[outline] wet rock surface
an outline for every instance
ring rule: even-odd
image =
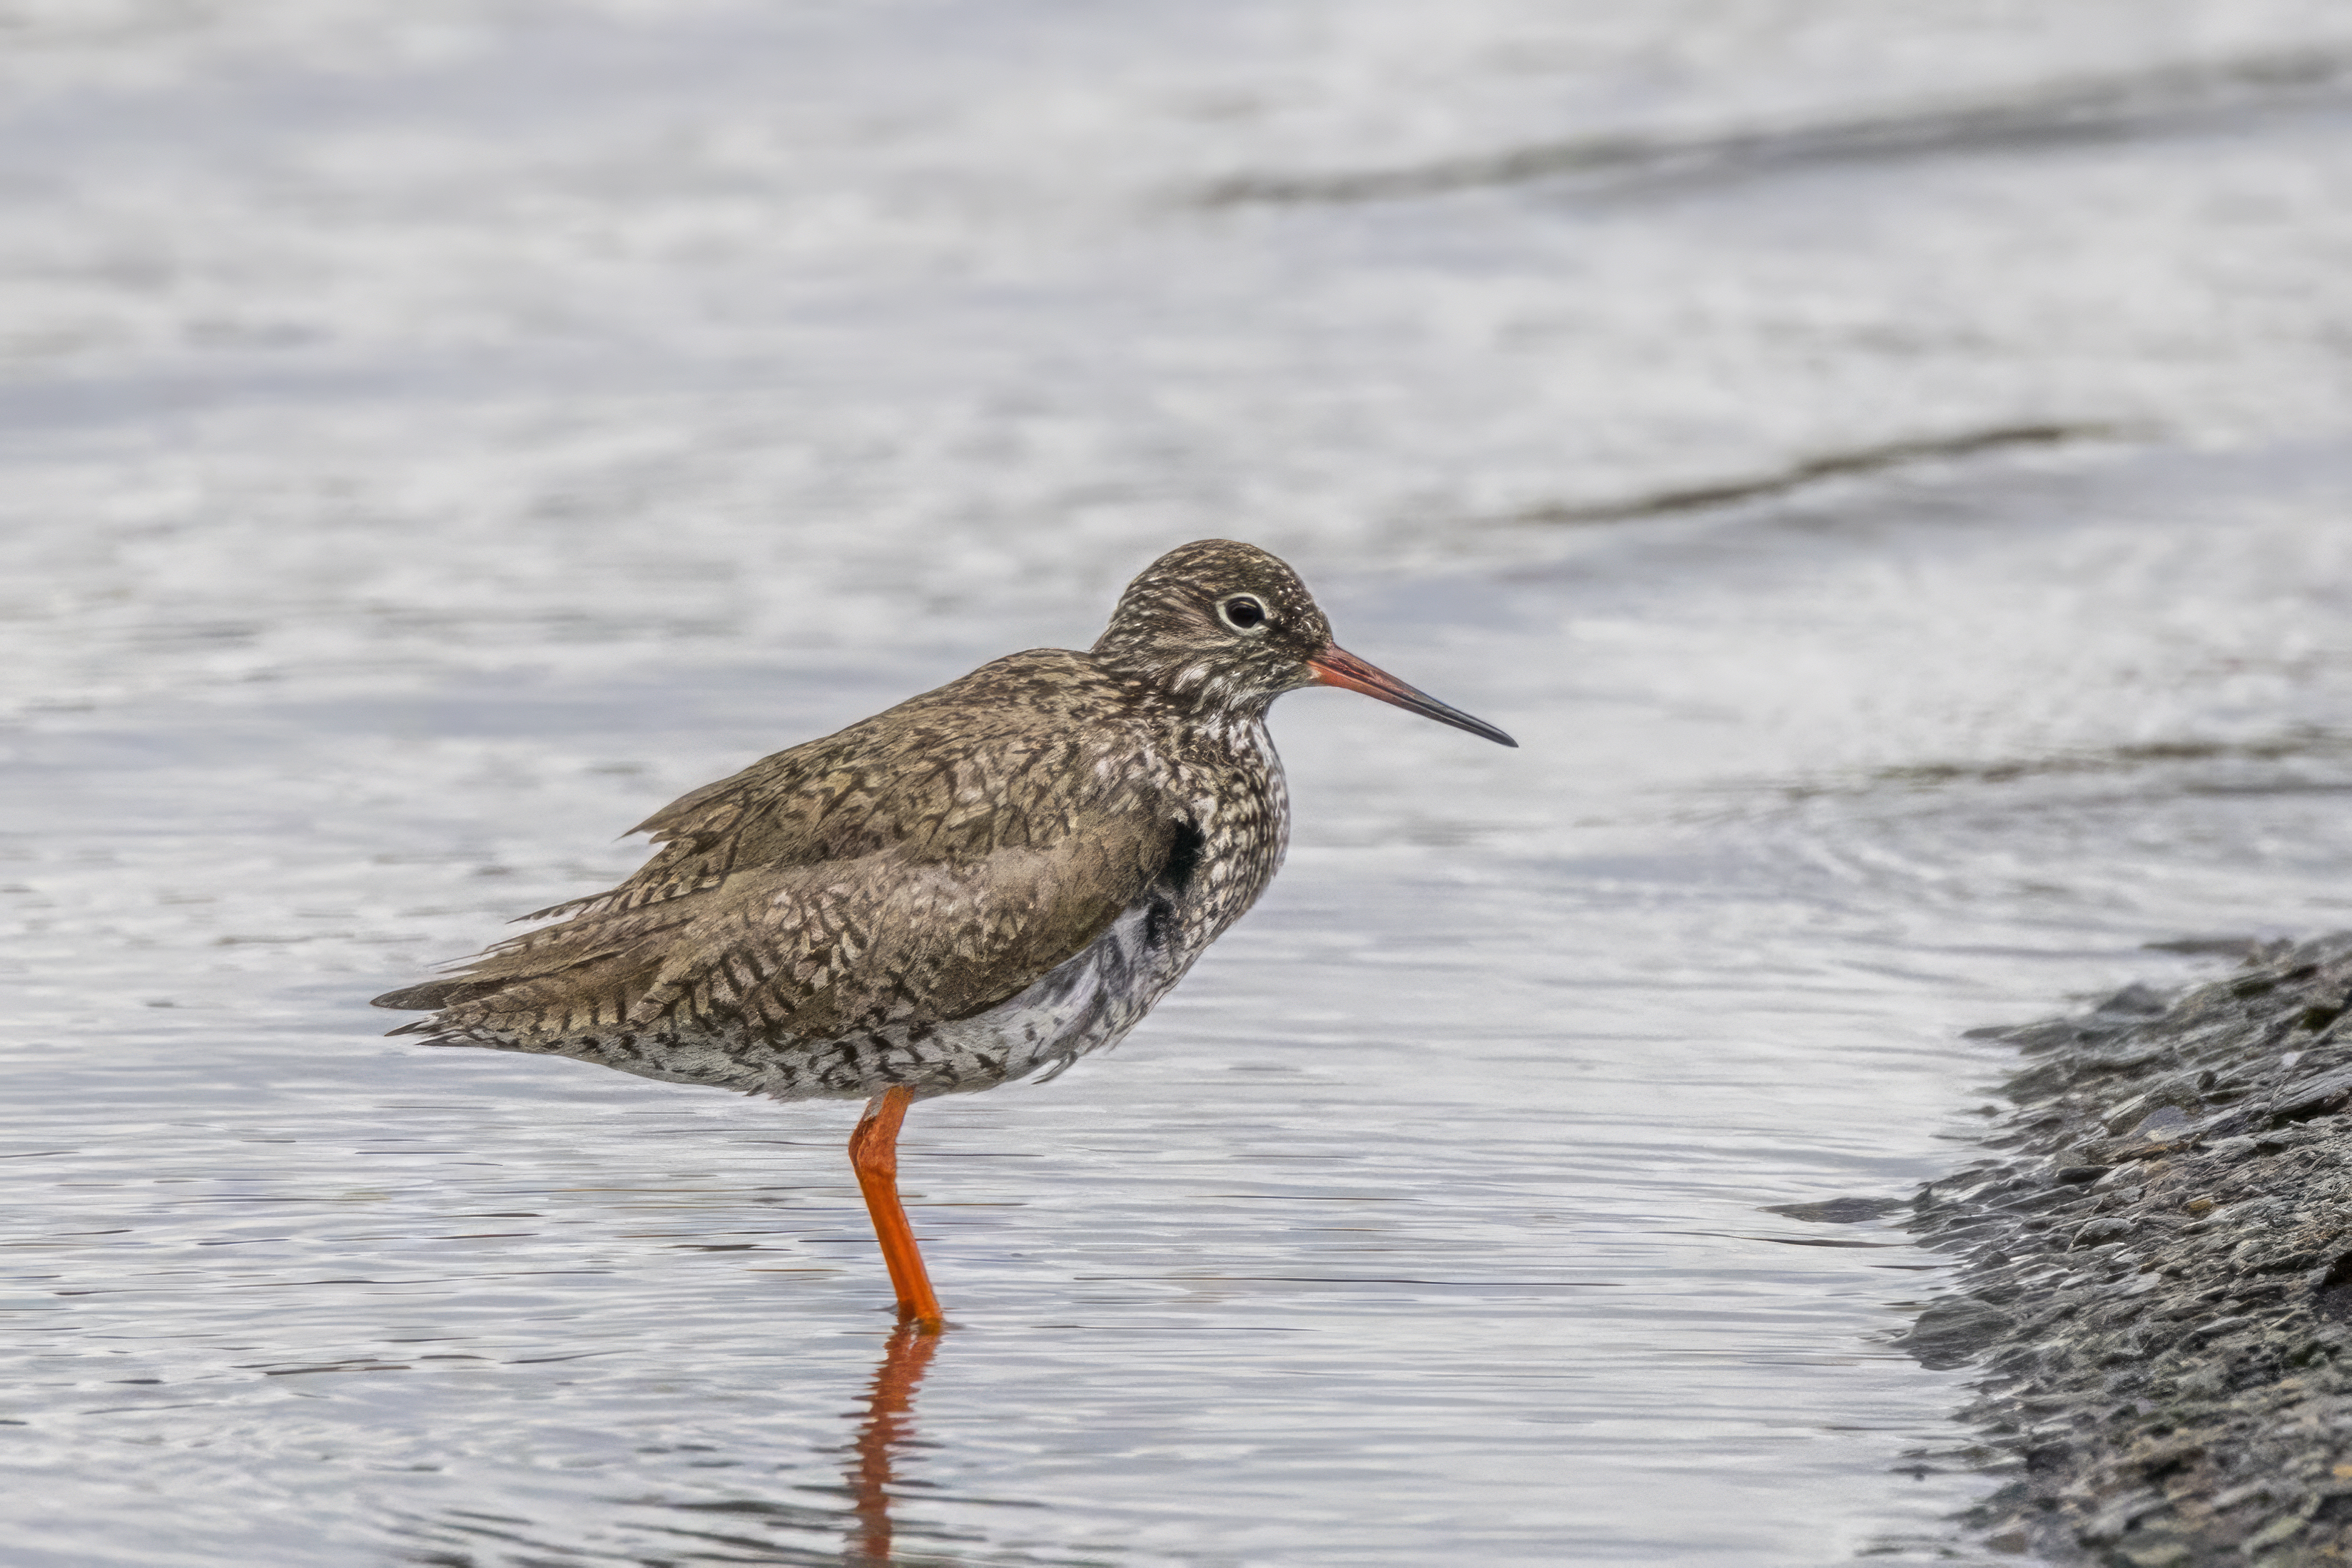
[[[1922,1190],[1908,1223],[1928,1246],[1967,1254],[1953,1293],[1928,1304],[1904,1343],[1929,1366],[1979,1362],[1984,1373],[1966,1417],[1987,1437],[1979,1457],[2011,1478],[1968,1518],[1996,1551],[2142,1568],[2244,1562],[2273,1568],[2352,1560],[2352,932],[2301,943],[2246,944],[2238,971],[2172,997],[2135,985],[2083,1015],[1984,1033],[2011,1040],[2027,1060],[2004,1088],[2016,1107],[1987,1143],[1993,1156]]]

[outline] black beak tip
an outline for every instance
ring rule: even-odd
[[[1510,736],[1497,727],[1482,720],[1471,719],[1466,723],[1457,722],[1455,727],[1504,747],[1515,749],[1518,748],[1518,743]]]

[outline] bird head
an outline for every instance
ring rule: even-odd
[[[1256,715],[1283,692],[1320,685],[1346,687],[1509,747],[1517,744],[1496,727],[1442,703],[1337,646],[1328,620],[1295,571],[1279,559],[1249,544],[1211,538],[1183,545],[1156,560],[1129,583],[1091,653],[1099,665],[1124,676],[1145,680],[1187,706]]]

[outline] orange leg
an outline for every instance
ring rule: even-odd
[[[908,1087],[895,1086],[869,1103],[849,1142],[850,1158],[871,1216],[897,1298],[899,1316],[926,1333],[944,1327],[942,1313],[929,1283],[918,1245],[898,1195],[896,1139],[913,1094]]]

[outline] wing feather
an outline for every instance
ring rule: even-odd
[[[887,1024],[946,1022],[995,1007],[1086,947],[1146,893],[1177,841],[1176,814],[1119,758],[1118,736],[1097,734],[1090,750],[1066,716],[1032,706],[952,702],[961,682],[859,726],[773,756],[675,801],[639,825],[661,848],[634,876],[610,891],[541,911],[562,921],[499,944],[446,977],[378,998],[378,1006],[435,1009],[437,1015],[394,1032],[530,1043],[546,1050],[600,1030],[693,1030],[773,1040],[830,1039]]]

